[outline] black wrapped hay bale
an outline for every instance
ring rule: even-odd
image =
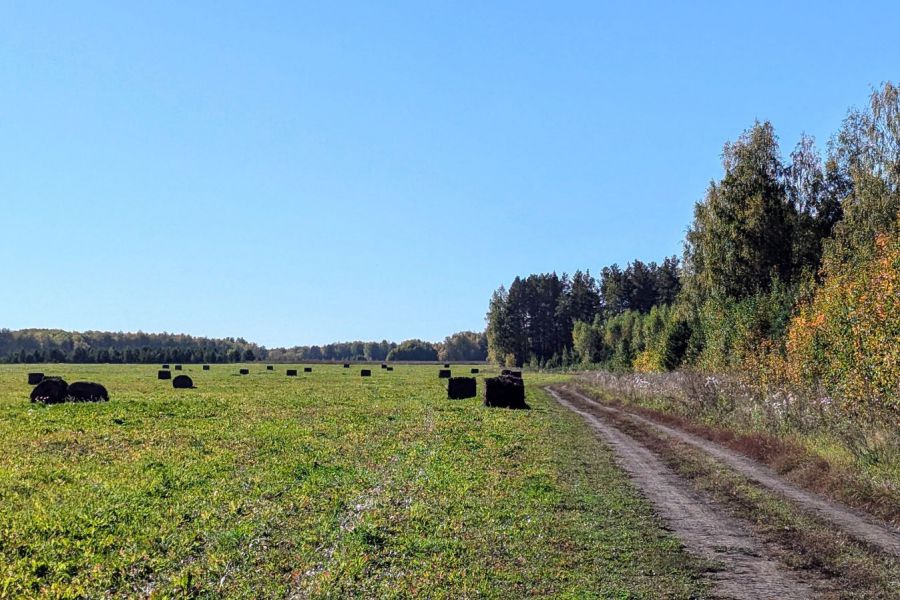
[[[312,367],[304,367],[304,373],[311,373],[312,371]]]
[[[170,367],[170,365],[168,364],[164,364],[160,367],[163,369],[169,369]]]
[[[388,366],[387,368],[386,366],[386,371],[391,372],[395,369],[394,368],[393,366]]]
[[[475,397],[477,393],[477,386],[475,378],[465,377],[451,377],[448,381],[448,399],[462,399]]]
[[[240,375],[248,375],[249,373],[249,369],[243,368],[242,367],[239,371]]]
[[[174,370],[178,370],[178,371],[182,370],[182,365],[178,364],[174,365]]]
[[[210,370],[210,365],[207,364],[202,366],[202,369],[206,371]]]
[[[343,363],[343,368],[346,369],[350,368],[350,364],[348,363]]]
[[[33,373],[28,373],[28,385],[36,385],[41,382],[44,378],[43,373],[35,372],[31,372]]]
[[[480,372],[479,368],[472,368],[470,372],[473,374],[477,374]]]
[[[450,378],[451,376],[451,371],[448,369],[442,369],[440,370],[439,371],[439,378],[443,379],[444,378]]]
[[[297,369],[287,369],[286,372],[286,376],[292,377],[297,376],[298,372]]]
[[[272,365],[268,365],[267,364],[266,369],[270,371],[274,370],[274,366]]]
[[[528,409],[529,407],[525,401],[525,389],[523,379],[505,375],[497,377],[485,379],[485,388],[484,405],[490,407],[498,407],[518,409]]]
[[[444,363],[443,366],[445,369],[450,368],[450,363]]]
[[[371,373],[372,374],[370,369],[363,369],[360,371],[360,375],[363,377],[371,377]]]
[[[109,401],[109,396],[107,390],[103,385],[97,383],[80,381],[74,382],[68,386],[67,395],[72,401],[80,402],[91,401]]]
[[[30,395],[31,402],[39,402],[47,404],[52,404],[64,402],[67,396],[68,390],[68,385],[64,380],[56,378],[45,378],[40,383],[35,386]]]
[[[168,380],[172,378],[172,376],[171,371],[165,370],[159,370],[158,373],[158,379],[161,380]]]
[[[189,376],[185,375],[178,375],[172,380],[173,388],[181,389],[185,389],[194,388],[192,380]]]
[[[381,365],[381,369],[387,369],[387,365],[383,363]]]

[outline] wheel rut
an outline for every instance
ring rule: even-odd
[[[663,434],[700,450],[727,465],[745,477],[768,489],[778,493],[819,518],[832,524],[857,540],[870,545],[886,553],[900,556],[900,531],[890,525],[848,507],[841,505],[800,487],[778,476],[772,469],[736,452],[711,441],[679,429],[664,425],[633,413],[603,404],[577,391],[567,387],[565,391],[580,400],[603,412],[626,418],[642,426],[651,428]]]
[[[597,414],[596,406],[585,406],[587,398],[572,397],[573,391],[550,387],[546,389],[559,404],[581,416],[612,449],[617,462],[671,530],[682,542],[688,551],[717,565],[707,574],[716,597],[740,600],[769,598],[798,599],[827,597],[827,583],[810,574],[791,571],[782,565],[763,541],[753,534],[749,524],[728,514],[724,507],[694,488],[665,464],[662,459],[636,440],[621,431]]]

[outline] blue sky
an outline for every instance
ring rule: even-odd
[[[530,2],[216,2],[4,2],[0,7],[0,258],[3,269],[0,326],[185,332],[210,336],[241,336],[271,346],[363,339],[441,338],[457,330],[482,328],[490,292],[520,273],[585,269],[678,253],[695,202],[719,171],[721,146],[759,118],[773,121],[786,155],[804,130],[824,145],[851,106],[864,104],[872,87],[900,77],[900,6],[896,2],[810,3]]]

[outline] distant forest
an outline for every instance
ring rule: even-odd
[[[443,342],[435,343],[415,339],[401,342],[344,342],[315,346],[269,349],[241,338],[214,339],[180,334],[162,333],[158,334],[87,331],[73,332],[54,329],[32,329],[18,330],[0,329],[0,362],[21,363],[67,362],[72,363],[224,363],[263,360],[270,362],[337,361],[379,361],[386,360],[409,361],[484,361],[487,357],[487,341],[483,332],[460,332],[447,337]]]

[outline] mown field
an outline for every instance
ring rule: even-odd
[[[250,376],[237,376],[238,365],[214,365],[209,372],[185,365],[198,389],[177,390],[155,377],[158,366],[68,365],[0,365],[0,597],[148,597],[159,598],[448,597],[685,598],[705,595],[696,565],[658,522],[580,418],[555,405],[539,386],[559,377],[526,374],[530,412],[483,408],[480,399],[449,401],[435,366],[398,366],[391,374],[375,367],[371,379],[359,377],[359,368],[315,365],[313,372],[288,379],[281,364],[272,373],[253,363]],[[42,406],[29,403],[28,370],[105,383],[111,402]]]

